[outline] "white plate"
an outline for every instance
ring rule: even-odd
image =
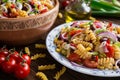
[[[85,67],[81,65],[77,65],[72,63],[66,59],[66,58],[55,51],[56,47],[53,41],[54,41],[54,39],[59,33],[62,27],[67,27],[65,26],[70,25],[73,23],[71,22],[72,23],[67,23],[60,25],[56,27],[52,30],[50,32],[47,36],[46,41],[46,45],[49,52],[52,57],[57,61],[68,68],[69,68],[75,71],[86,74],[94,76],[109,77],[119,77],[120,75],[120,69],[118,70],[107,70],[93,69]]]

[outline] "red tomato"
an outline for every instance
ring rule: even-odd
[[[105,54],[109,57],[114,57],[114,48],[108,44],[106,46],[108,50],[109,51]]]
[[[1,66],[2,70],[6,73],[10,73],[14,72],[14,69],[16,64],[16,60],[13,58],[9,58],[9,59],[4,61]]]
[[[16,51],[12,51],[14,52],[10,52],[10,57],[14,58],[18,63],[19,53]]]
[[[70,31],[70,36],[72,36],[82,31],[83,30],[74,30]]]
[[[68,58],[70,61],[77,62],[81,62],[80,56],[78,54],[74,53],[73,53],[69,55]]]
[[[62,2],[62,6],[65,7],[71,2],[69,0],[65,0]]]
[[[31,64],[31,60],[30,56],[26,55],[28,54],[24,54],[23,53],[22,58],[19,59],[19,62],[22,62],[24,60],[29,66]]]
[[[96,68],[98,66],[98,62],[90,60],[91,59],[86,59],[83,61],[83,65],[90,68]]]
[[[8,50],[9,49],[3,48],[0,49],[0,54],[7,56],[8,56],[9,53]]]
[[[6,12],[2,12],[3,16],[8,17],[8,14]]]
[[[1,54],[0,55],[0,66],[1,68],[1,64],[5,61],[5,56]]]
[[[15,75],[18,79],[22,79],[27,77],[28,76],[30,72],[30,68],[28,64],[26,63],[20,63],[16,65],[15,71]]]
[[[44,13],[48,11],[47,7],[46,9],[45,7],[43,10],[42,9],[40,13]]]

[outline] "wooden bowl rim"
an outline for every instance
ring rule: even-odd
[[[11,20],[9,21],[14,20],[24,20],[31,19],[39,17],[43,17],[53,12],[55,11],[53,10],[56,10],[59,6],[59,1],[58,0],[54,0],[56,4],[55,4],[54,8],[49,11],[45,13],[33,16],[26,17],[14,18],[0,18],[0,20],[3,20],[1,21],[6,20]]]

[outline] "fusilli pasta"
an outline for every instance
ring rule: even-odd
[[[55,64],[49,65],[51,64],[47,65],[44,65],[38,66],[38,70],[44,70],[55,69],[56,68]]]
[[[116,59],[120,59],[120,48],[119,47],[114,45],[114,52],[115,50],[114,57]]]
[[[38,72],[37,71],[36,76],[41,78],[43,80],[48,80],[47,76],[42,72]]]
[[[31,55],[31,60],[35,60],[39,58],[43,58],[47,55],[45,54],[43,54],[39,53],[41,54],[36,54],[32,56]]]
[[[46,45],[44,44],[35,44],[35,48],[46,48]]]
[[[77,49],[73,52],[77,54],[81,57],[80,58],[86,59],[84,58],[90,58],[91,56],[92,55],[88,52],[87,51],[83,45],[82,44],[78,44],[77,47],[79,49]]]
[[[63,75],[66,70],[66,67],[63,66],[61,70],[56,73],[54,77],[55,80],[60,80],[58,79],[62,76],[60,75]]]
[[[29,47],[25,47],[25,54],[26,52],[29,56],[30,55],[30,51]]]
[[[104,58],[98,59],[98,64],[99,64],[98,68],[103,69],[113,69],[115,64],[115,62],[114,58],[112,58],[106,57],[108,58]]]

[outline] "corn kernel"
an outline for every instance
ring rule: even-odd
[[[92,49],[89,47],[87,47],[86,50],[89,51]]]
[[[60,52],[60,49],[58,48],[55,50],[58,52]]]

